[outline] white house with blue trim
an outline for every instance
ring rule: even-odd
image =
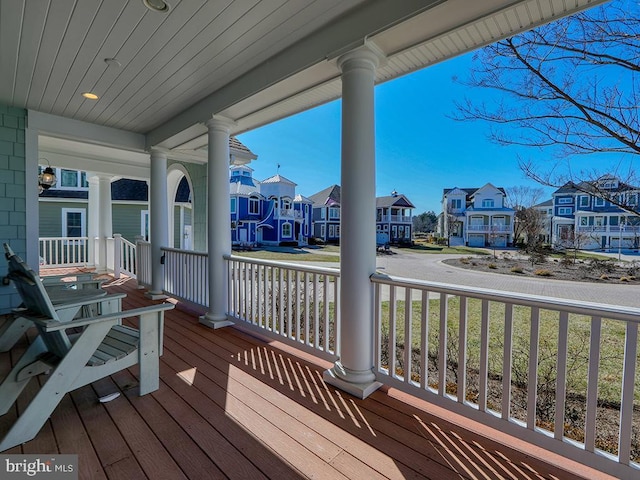
[[[513,243],[514,224],[515,210],[506,206],[506,193],[504,189],[488,183],[479,188],[451,188],[443,190],[443,212],[440,217],[438,230],[442,236],[450,235],[450,245],[466,245],[474,247],[484,247],[488,246],[505,247]]]
[[[312,201],[294,192],[297,184],[281,175],[277,174],[260,182],[253,178],[253,169],[246,165],[235,165],[230,168],[230,189],[232,244],[241,247],[251,245],[291,245],[302,246],[307,245],[311,232],[311,223]]]

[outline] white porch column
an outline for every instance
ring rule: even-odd
[[[87,172],[88,185],[89,183],[88,198],[87,232],[88,240],[88,258],[89,264],[98,268],[99,256],[99,252],[96,248],[96,239],[99,235],[100,200],[99,195],[99,178],[95,175]]]
[[[222,256],[231,254],[229,160],[230,162],[229,149],[230,128],[233,124],[230,120],[222,117],[215,116],[206,123],[208,130],[207,217],[208,274],[209,309],[205,316],[200,317],[200,322],[213,328],[223,327],[233,324],[226,318],[228,290],[225,261]]]
[[[98,222],[98,243],[99,247],[98,264],[97,271],[107,271],[107,252],[108,244],[107,239],[112,237],[112,212],[111,181],[112,177],[107,175],[98,175],[99,189],[99,203],[98,207],[100,212]]]
[[[376,231],[374,87],[375,71],[381,57],[367,47],[347,53],[338,59],[338,65],[342,72],[342,127],[340,261],[341,281],[340,304],[341,331],[340,358],[332,368],[324,373],[325,381],[363,399],[382,385],[375,380],[373,369],[373,348],[374,334],[373,311],[373,289],[370,279],[376,268]]]
[[[167,164],[167,154],[161,151],[152,149],[150,157],[149,214],[149,223],[151,250],[152,288],[146,295],[153,299],[161,299],[166,297],[163,293],[164,279],[164,266],[161,248],[168,246],[168,223]]]

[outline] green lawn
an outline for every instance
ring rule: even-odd
[[[291,262],[339,262],[339,256],[335,255],[318,254],[308,253],[301,249],[288,248],[281,251],[261,249],[252,251],[234,251],[233,255],[251,258],[256,258],[268,260]]]
[[[603,319],[602,327],[598,393],[601,400],[614,403],[620,400],[625,331],[624,322]],[[582,396],[586,395],[590,333],[590,317],[570,314],[569,327],[567,389],[569,393]],[[555,382],[559,321],[557,312],[541,310],[540,315],[539,353],[538,364],[538,382]],[[513,317],[513,359],[512,380],[525,386],[528,382],[527,377],[530,347],[530,308],[515,306]],[[501,379],[503,370],[504,318],[504,304],[489,304],[489,376]],[[467,370],[478,370],[480,359],[480,341],[482,301],[469,298],[467,305]],[[447,301],[448,329],[448,355],[450,360],[457,362],[459,330],[460,297],[449,297]],[[430,299],[429,304],[429,355],[438,355],[440,299]],[[421,301],[412,301],[412,345],[413,352],[420,352],[421,320]],[[404,316],[405,302],[398,300],[396,319],[396,343],[398,353],[404,349]],[[382,336],[388,338],[389,318],[389,302],[382,302]],[[640,368],[636,374],[636,384],[640,385]],[[640,391],[636,390],[635,399],[640,402]],[[548,387],[555,390],[555,383]],[[450,371],[458,365],[450,365]],[[413,372],[419,371],[414,367]]]

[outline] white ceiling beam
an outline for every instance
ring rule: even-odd
[[[28,110],[28,128],[37,130],[39,133],[54,137],[80,141],[86,143],[118,148],[138,152],[145,152],[145,139],[144,135],[114,128],[108,127],[50,114]]]
[[[292,46],[280,52],[234,81],[206,97],[197,104],[186,109],[167,122],[147,133],[147,148],[157,145],[197,123],[205,121],[234,104],[294,74],[319,62],[334,58],[362,44],[367,37],[445,1],[441,0],[376,0],[363,7],[355,9],[303,39]]]

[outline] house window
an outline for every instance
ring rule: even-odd
[[[321,208],[320,209],[320,219],[325,220],[326,218],[326,212],[324,207],[323,207]]]
[[[141,213],[141,224],[140,235],[143,237],[144,241],[149,241],[149,211],[147,210],[142,210]]]
[[[291,236],[291,224],[289,223],[286,223],[282,224],[282,237],[285,238],[290,238]]]
[[[259,214],[259,200],[256,198],[250,198],[249,201],[249,213],[252,214]]]
[[[628,199],[628,204],[631,206],[636,206],[638,203],[638,194],[634,194],[636,193],[632,194],[629,194]]]
[[[573,203],[573,199],[569,197],[565,197],[563,198],[559,198],[558,200],[558,204],[569,204]]]
[[[461,209],[462,204],[462,200],[460,199],[453,199],[450,201],[450,205],[452,209]]]
[[[326,237],[326,226],[323,224],[324,225],[320,225],[320,237],[323,239],[327,238]]]
[[[231,213],[236,213],[237,204],[237,200],[235,197],[230,199],[230,209]]]
[[[588,207],[589,205],[589,197],[587,196],[580,196],[579,199],[579,203],[580,207]]]
[[[338,238],[340,237],[340,227],[341,226],[337,225],[335,227],[335,237]]]
[[[570,207],[559,207],[558,210],[558,215],[571,215],[572,213],[572,208]]]
[[[335,236],[335,226],[333,225],[329,225],[329,233],[328,237],[330,238],[334,238]]]
[[[594,204],[594,206],[598,207],[602,207],[605,205],[605,201],[604,198],[600,197],[595,197]]]
[[[588,224],[588,218],[586,217],[580,217],[580,225],[583,226],[587,226]]]
[[[285,210],[287,210],[291,208],[291,204],[290,200],[286,199],[282,199],[281,202],[281,208]]]
[[[595,226],[596,226],[600,227],[604,225],[604,217],[600,216],[596,216],[598,217],[595,217]]]
[[[339,208],[335,207],[330,207],[329,210],[329,218],[333,220],[335,219],[339,219],[340,217],[340,212]]]
[[[64,237],[82,237],[86,236],[86,228],[85,217],[86,213],[85,209],[62,208],[62,233]]]
[[[482,207],[485,208],[493,208],[494,206],[494,200],[492,199],[486,199],[482,200]]]

